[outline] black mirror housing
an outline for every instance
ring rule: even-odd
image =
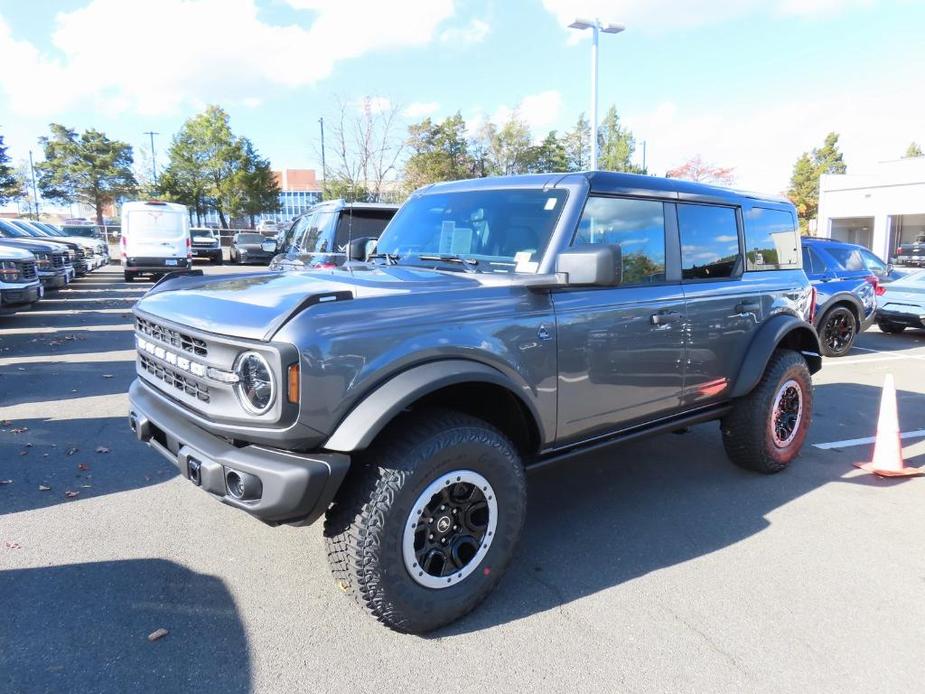
[[[559,254],[556,263],[556,272],[566,274],[568,286],[616,286],[622,283],[622,251],[619,245],[589,244],[573,247]]]
[[[373,244],[379,239],[376,237],[364,236],[351,239],[348,245],[347,252],[347,259],[353,261],[366,261]]]

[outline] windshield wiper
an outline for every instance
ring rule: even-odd
[[[418,259],[428,261],[437,261],[449,263],[457,263],[461,264],[466,272],[479,272],[476,268],[480,262],[474,258],[464,258],[458,255],[438,254],[440,255],[420,255],[416,256]]]
[[[387,265],[393,265],[397,263],[400,258],[399,254],[387,253],[376,253],[370,254],[367,258],[367,260],[381,259],[385,259]]]

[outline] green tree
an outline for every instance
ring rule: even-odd
[[[277,209],[279,190],[270,170],[268,161],[260,157],[252,143],[246,138],[235,136],[231,129],[229,114],[219,107],[210,105],[205,111],[187,120],[175,135],[168,151],[169,162],[159,182],[161,189],[168,198],[187,205],[196,213],[197,221],[210,209],[217,213],[222,227],[227,229],[229,217],[245,215],[250,216]]]
[[[903,157],[904,158],[915,158],[925,156],[922,149],[918,143],[913,141],[909,144]]]
[[[566,171],[581,171],[587,169],[590,164],[590,125],[583,112],[573,129],[565,133],[562,139],[566,157]]]
[[[407,144],[411,151],[405,165],[404,175],[406,188],[411,191],[429,183],[461,179],[473,175],[475,163],[470,155],[466,135],[466,124],[459,112],[439,123],[433,122],[429,117],[409,127]]]
[[[621,172],[643,173],[642,168],[634,164],[632,160],[635,150],[635,139],[632,132],[622,126],[615,106],[610,105],[598,130],[599,153],[598,160],[598,166],[601,170]]]
[[[109,139],[103,132],[93,129],[86,130],[81,134],[60,124],[51,123],[49,136],[40,138],[39,142],[43,148],[45,161],[36,165],[38,176],[38,186],[46,199],[89,204],[95,211],[97,224],[102,225],[105,206],[113,203],[119,198],[133,193],[137,185],[132,170],[133,158],[131,145],[123,142]]]
[[[530,157],[531,139],[529,127],[515,111],[505,123],[498,125],[490,121],[483,124],[474,138],[472,146],[477,155],[478,175],[511,175],[523,173],[527,170]]]
[[[704,161],[699,154],[679,166],[666,172],[665,177],[681,179],[690,181],[730,186],[735,180],[734,169],[730,167],[721,167]]]
[[[797,209],[802,233],[807,233],[808,222],[816,217],[818,209],[819,187],[820,176],[824,174],[844,174],[848,170],[838,146],[839,135],[831,131],[826,137],[822,147],[813,149],[810,153],[804,152],[798,159],[794,166],[788,195]]]
[[[526,172],[531,173],[564,172],[569,170],[567,153],[565,143],[557,136],[557,132],[554,130],[549,132],[541,143],[530,148],[527,153]]]
[[[5,145],[3,136],[0,134],[0,205],[3,205],[12,200],[19,198],[22,192],[21,185],[13,168],[10,164],[10,159]]]

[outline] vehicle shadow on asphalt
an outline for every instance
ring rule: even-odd
[[[815,424],[799,457],[790,469],[775,475],[763,475],[736,468],[726,457],[716,423],[707,423],[680,435],[669,434],[584,456],[533,472],[528,478],[528,516],[519,548],[505,578],[481,607],[462,620],[432,634],[437,638],[478,631],[563,607],[572,602],[658,570],[701,557],[751,537],[769,527],[768,515],[782,506],[831,482],[869,485],[872,495],[880,488],[921,481],[886,480],[859,472],[851,463],[870,459],[873,446],[855,446],[848,453],[813,448],[809,443],[823,440]],[[866,421],[864,427],[855,429],[855,437],[873,435],[881,389],[857,384],[828,384],[815,387],[815,398],[821,409],[851,406],[853,415]],[[916,395],[919,424],[925,414],[925,396]],[[925,455],[906,462],[914,466],[925,465]]]
[[[134,348],[134,339],[130,320],[120,318],[118,323],[126,325],[126,329],[110,330],[91,330],[79,328],[66,328],[56,329],[52,332],[31,333],[26,329],[16,334],[5,334],[0,330],[0,357],[9,358],[19,356],[40,356],[47,355],[53,359],[55,355],[92,353],[103,351],[129,349]],[[14,329],[19,326],[11,325]]]
[[[232,596],[220,579],[192,571],[175,563],[157,559],[139,559],[0,571],[0,595],[5,596],[0,632],[0,690],[11,692],[176,692],[211,691],[228,693],[251,691],[252,669],[247,637]],[[170,633],[153,643],[146,637],[161,627]]]
[[[80,363],[72,361],[56,361],[50,356],[46,362],[18,364],[14,362],[0,366],[0,381],[4,391],[0,396],[0,408],[26,403],[57,402],[75,398],[126,393],[136,373],[136,364],[134,360]]]
[[[177,469],[152,450],[138,443],[128,426],[126,417],[51,420],[43,418],[22,419],[0,426],[0,482],[0,515],[44,508],[63,503],[81,503],[87,499],[159,484],[177,475]]]

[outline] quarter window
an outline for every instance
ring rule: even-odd
[[[734,208],[709,205],[689,204],[677,205],[679,230],[682,249],[682,278],[687,280],[700,279],[719,279],[731,277],[735,273],[740,262],[738,227]]]
[[[799,267],[800,249],[800,240],[792,212],[758,207],[753,207],[745,214],[746,270],[757,271]]]
[[[665,281],[665,227],[663,202],[615,198],[590,197],[587,202],[572,245],[595,244],[608,244],[621,246],[623,262],[623,284],[647,284]]]

